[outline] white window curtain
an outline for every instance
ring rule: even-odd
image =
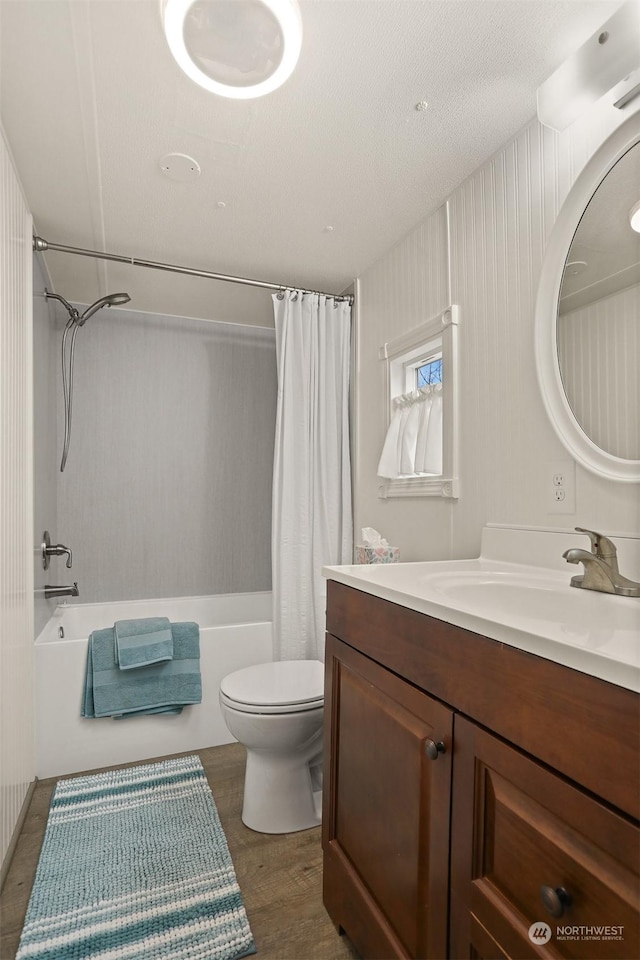
[[[420,475],[442,475],[442,383],[423,387],[409,393],[393,398],[393,413],[378,466],[377,475],[389,479]]]
[[[272,566],[274,659],[324,659],[326,583],[320,572],[323,565],[352,562],[352,519],[349,432],[350,304],[319,295],[293,291],[273,296],[276,337],[278,386],[272,508]]]

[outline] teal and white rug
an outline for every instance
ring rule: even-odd
[[[16,960],[236,960],[256,951],[223,829],[199,757],[192,756],[60,781],[53,795],[45,836]]]

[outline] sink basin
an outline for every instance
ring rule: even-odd
[[[501,564],[480,560],[465,561],[421,562],[366,566],[342,567],[344,571],[352,571],[362,589],[387,591],[388,599],[395,599],[390,593],[473,613],[489,620],[516,622],[521,626],[545,623],[566,634],[591,635],[594,641],[609,637],[613,631],[632,632],[640,640],[640,605],[638,601],[571,587],[569,582],[571,570],[566,574],[525,565]]]
[[[558,625],[564,624],[580,631],[599,632],[601,637],[608,636],[612,630],[638,630],[640,626],[640,609],[635,606],[618,603],[619,598],[571,587],[566,577],[562,579],[508,572],[488,572],[479,570],[433,575],[429,584],[434,597],[438,596],[454,605],[476,610],[483,615],[551,622]]]

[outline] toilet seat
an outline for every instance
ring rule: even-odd
[[[324,700],[324,664],[317,660],[299,661],[281,661],[255,665],[229,674],[221,681],[220,692],[221,701],[231,708],[245,713],[276,714],[294,713],[322,708]]]

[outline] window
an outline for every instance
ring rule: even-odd
[[[458,497],[456,412],[457,334],[459,311],[458,306],[451,306],[441,314],[381,348],[379,356],[385,363],[385,388],[387,399],[386,435],[378,468],[381,483],[378,494],[382,497],[429,496]]]
[[[424,386],[442,383],[442,358],[441,355],[437,357],[423,361],[415,369],[415,388],[418,389]]]

